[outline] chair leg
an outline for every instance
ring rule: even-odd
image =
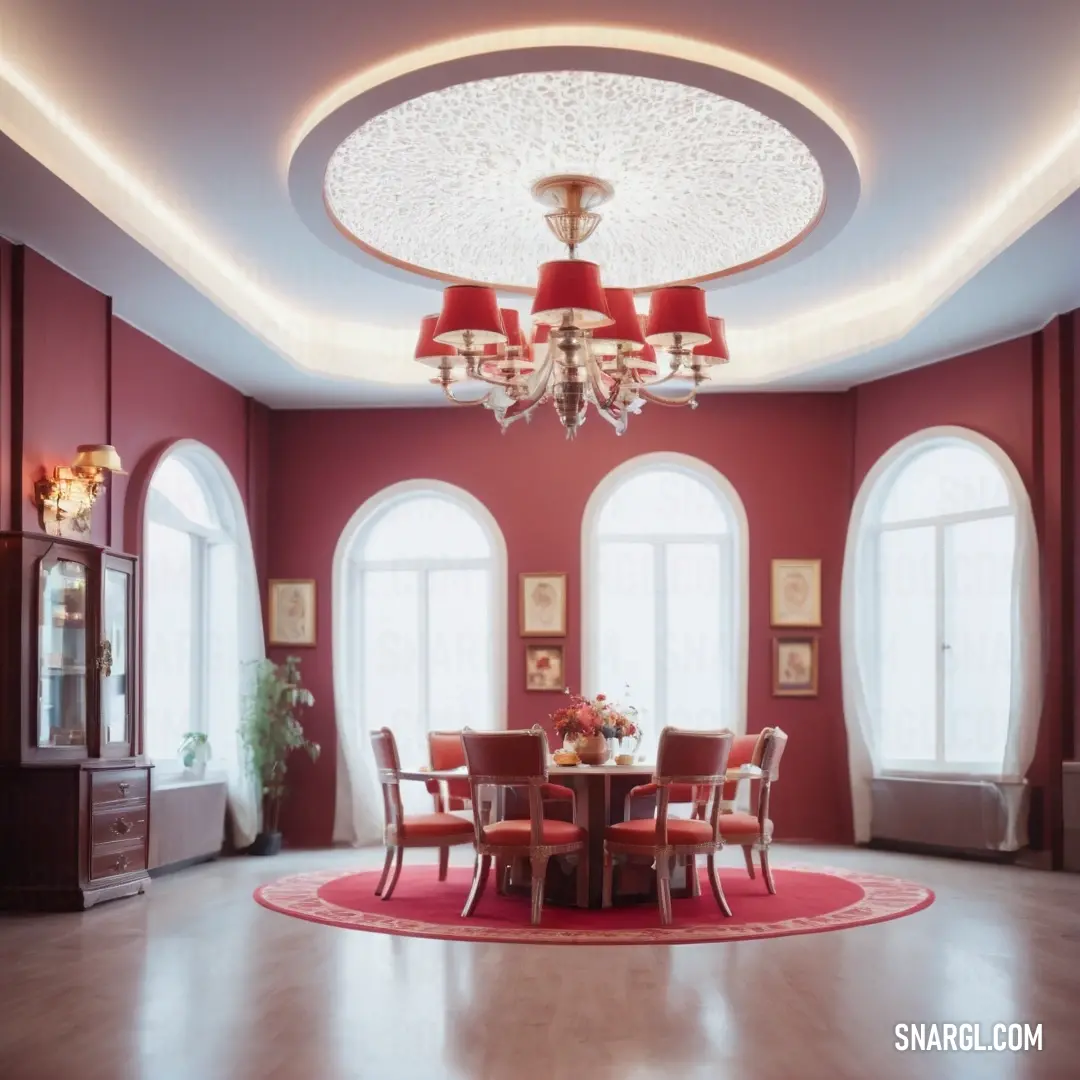
[[[753,850],[751,846],[745,845],[742,848],[747,871],[750,878],[755,880],[755,868],[753,858]]]
[[[393,870],[389,881],[381,895],[383,901],[390,899],[399,877],[402,866],[404,848],[398,845],[395,849],[395,856]]]
[[[472,915],[483,893],[486,883],[491,864],[491,856],[477,854],[474,867],[473,881],[465,907],[462,913],[462,917],[467,917]]]
[[[449,859],[449,847],[441,847],[439,850],[439,866],[438,879],[441,883],[447,879]]]
[[[656,858],[656,869],[658,902],[661,921],[662,925],[668,925],[672,922],[670,876],[670,858],[666,856]]]
[[[506,895],[508,882],[507,880],[509,863],[496,859],[494,863],[496,891],[498,895]]]
[[[602,908],[611,908],[613,900],[613,858],[612,854],[605,843],[603,869],[602,902]]]
[[[393,862],[395,847],[387,845],[386,854],[382,873],[375,891],[375,896],[381,896],[389,875],[391,866]]]
[[[719,907],[726,917],[731,917],[732,913],[722,889],[716,864],[716,854],[709,854],[707,858],[707,866],[709,879],[714,897]]]
[[[547,864],[549,860],[548,856],[533,855],[530,860],[531,874],[531,925],[539,925],[541,921]]]
[[[769,863],[767,847],[762,847],[759,854],[761,865],[762,873],[765,880],[769,895],[775,895],[776,891],[773,877]]]

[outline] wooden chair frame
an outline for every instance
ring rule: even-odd
[[[484,891],[493,859],[498,869],[500,892],[502,891],[504,867],[518,859],[529,859],[531,874],[531,924],[540,925],[546,872],[549,861],[553,856],[577,854],[577,902],[580,907],[588,906],[588,877],[587,836],[569,843],[548,845],[543,842],[543,787],[548,781],[546,733],[534,731],[484,732],[483,736],[497,738],[530,736],[538,741],[538,772],[530,775],[481,774],[474,772],[469,757],[468,742],[464,741],[472,795],[476,857],[472,885],[462,915],[468,917],[472,915]],[[500,844],[488,842],[484,833],[490,822],[481,811],[480,790],[487,786],[501,794],[508,788],[523,788],[527,790],[530,815],[530,836],[528,844]],[[495,816],[501,819],[502,797],[492,801],[501,809]]]
[[[613,856],[652,855],[655,861],[658,901],[662,925],[668,925],[672,922],[670,876],[672,862],[682,858],[687,866],[687,872],[696,878],[696,856],[706,856],[709,880],[715,900],[723,913],[730,918],[732,913],[723,892],[715,861],[725,842],[720,832],[723,787],[726,781],[726,762],[734,736],[729,732],[693,732],[667,727],[661,733],[657,761],[661,762],[663,743],[669,732],[725,741],[727,745],[722,754],[721,767],[716,774],[667,776],[655,775],[652,782],[657,784],[656,843],[652,845],[621,843],[605,838],[604,850],[603,907],[610,907],[612,902]],[[674,784],[689,784],[696,788],[695,795],[706,792],[706,804],[712,804],[709,818],[712,834],[710,840],[692,844],[673,844],[668,839],[669,788]],[[692,895],[696,895],[691,884]]]
[[[374,893],[386,901],[391,898],[401,872],[404,850],[408,848],[439,847],[438,881],[445,881],[447,877],[450,847],[472,842],[473,836],[465,832],[459,837],[450,836],[438,838],[437,843],[431,835],[411,838],[403,827],[407,820],[401,800],[399,768],[378,767],[377,772],[382,794],[384,813],[384,841],[386,852],[383,870]],[[398,762],[396,741],[391,730],[385,726],[371,733],[373,741],[376,737],[388,738],[393,749],[394,760]]]
[[[776,889],[769,861],[769,848],[771,844],[771,834],[768,828],[771,786],[778,779],[780,762],[788,739],[787,733],[778,728],[765,728],[761,733],[762,747],[760,757],[761,776],[752,781],[759,784],[757,809],[758,831],[756,836],[742,838],[732,833],[727,843],[741,845],[748,874],[752,880],[756,877],[753,856],[754,851],[758,852],[763,877],[769,894],[775,895]],[[723,813],[720,820],[720,828],[723,833]]]

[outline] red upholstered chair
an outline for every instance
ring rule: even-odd
[[[395,739],[390,729],[385,727],[370,734],[384,803],[386,859],[375,894],[385,900],[390,899],[400,874],[404,848],[439,848],[439,881],[446,880],[450,846],[472,842],[474,828],[468,819],[451,813],[438,812],[431,814],[406,816],[403,812],[400,791],[400,764]]]
[[[430,731],[428,737],[430,767],[434,771],[462,768],[466,765],[460,731]],[[426,788],[434,797],[436,812],[446,812],[470,809],[471,788],[467,776],[442,782],[433,779],[426,781]]]
[[[694,732],[665,727],[660,735],[656,772],[653,781],[657,789],[657,817],[626,821],[609,826],[605,833],[603,898],[605,908],[611,904],[613,857],[617,855],[651,855],[655,861],[661,922],[666,925],[671,923],[670,869],[673,861],[680,858],[686,861],[691,872],[696,855],[705,855],[713,893],[719,907],[729,917],[731,911],[723,894],[714,859],[724,844],[719,828],[721,806],[720,791],[724,783],[729,754],[734,736],[729,732]],[[711,802],[712,810],[708,821],[697,818],[669,818],[670,790],[675,785],[689,785],[703,792],[706,804]]]
[[[761,767],[758,796],[757,813],[731,812],[721,814],[720,829],[726,842],[742,846],[749,876],[752,880],[755,876],[752,852],[758,850],[763,875],[769,894],[775,894],[776,890],[768,859],[768,849],[771,843],[773,824],[769,816],[770,791],[772,783],[778,779],[780,761],[786,746],[787,736],[780,728],[766,728],[759,735],[760,743],[753,762]]]
[[[587,903],[588,883],[587,832],[575,823],[543,817],[543,790],[547,781],[548,744],[544,731],[475,732],[467,729],[461,735],[469,773],[474,811],[476,858],[472,887],[462,917],[470,916],[481,898],[493,859],[499,867],[523,858],[530,861],[532,902],[531,923],[538,926],[541,919],[546,869],[551,856],[576,854],[578,858],[577,882],[578,902],[584,907]],[[487,823],[478,809],[481,786],[527,789],[530,817]]]

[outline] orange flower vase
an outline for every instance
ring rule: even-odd
[[[584,736],[578,739],[575,748],[582,763],[588,765],[603,765],[610,757],[610,747],[607,739],[601,733],[600,735]]]

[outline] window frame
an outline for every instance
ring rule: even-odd
[[[347,759],[350,747],[364,755],[368,754],[367,731],[360,728],[363,721],[362,698],[355,685],[356,674],[348,656],[358,647],[363,649],[363,611],[362,578],[365,569],[416,570],[424,574],[424,587],[431,569],[463,569],[485,567],[490,569],[491,681],[493,729],[500,730],[508,725],[507,709],[509,674],[507,665],[508,575],[505,539],[494,516],[480,500],[460,487],[438,480],[418,479],[392,484],[369,498],[353,513],[339,537],[334,559],[332,593],[333,651],[333,680],[339,731],[347,724],[350,731],[343,743],[347,751],[339,757],[339,769],[351,770],[353,766]],[[374,559],[366,562],[356,557],[365,535],[384,516],[405,501],[428,496],[445,499],[466,512],[480,526],[489,543],[490,555],[475,559],[456,557],[443,560],[421,559]],[[340,799],[336,818],[348,813]],[[420,590],[420,603],[426,605],[427,591]],[[422,644],[425,656],[425,683],[427,679],[426,640]],[[347,793],[348,783],[340,788]],[[341,831],[336,823],[335,835]]]
[[[210,734],[211,718],[211,597],[210,548],[215,545],[227,544],[237,548],[237,571],[238,605],[242,604],[243,585],[240,579],[241,546],[248,534],[238,528],[236,500],[240,497],[238,491],[231,493],[226,477],[231,478],[224,463],[209,448],[192,440],[182,440],[172,445],[155,463],[149,478],[143,516],[142,569],[144,635],[151,630],[151,620],[145,616],[153,609],[148,577],[149,567],[148,548],[151,524],[170,528],[187,536],[191,547],[192,625],[201,628],[191,640],[191,698],[193,714],[186,730]],[[153,485],[160,466],[171,460],[178,461],[198,482],[211,512],[217,519],[217,525],[210,526],[190,517],[162,491]],[[155,765],[155,781],[174,779],[183,773],[182,762],[175,752],[169,756],[150,755]],[[151,719],[145,707],[145,698],[151,679],[148,665],[144,665],[143,748],[146,753]],[[214,761],[219,753],[215,749],[208,775],[215,775]],[[238,619],[242,627],[243,615],[238,610]],[[144,642],[143,656],[150,656]],[[237,640],[238,655],[243,651]]]
[[[1018,544],[1021,507],[1017,494],[1022,482],[1011,460],[997,444],[963,428],[935,428],[914,434],[886,452],[863,482],[866,494],[854,510],[852,522],[857,547],[855,556],[861,567],[866,559],[873,568],[880,567],[880,541],[884,533],[924,528],[934,529],[935,575],[935,641],[936,663],[935,710],[935,759],[879,758],[878,776],[900,778],[945,778],[957,776],[998,776],[1003,752],[990,761],[968,762],[945,759],[947,721],[946,710],[945,632],[947,615],[946,534],[949,527],[964,523],[1011,517]],[[1008,505],[883,523],[880,517],[891,492],[904,471],[923,455],[950,444],[982,453],[1001,474],[1008,496]],[[869,640],[865,652],[856,650],[855,663],[861,677],[878,744],[882,745],[880,685],[882,662],[880,575],[875,572],[875,587],[870,596],[845,597],[845,604],[853,603]],[[1015,619],[1010,644],[1013,650],[1017,648]],[[871,671],[864,670],[864,659],[873,657]]]
[[[728,659],[734,682],[730,701],[734,714],[730,728],[737,734],[744,734],[747,726],[749,647],[749,529],[745,507],[735,487],[722,473],[698,458],[675,452],[653,452],[631,458],[606,474],[592,491],[583,514],[581,533],[582,599],[581,607],[582,691],[589,696],[600,692],[617,694],[619,690],[598,685],[600,645],[597,639],[599,623],[600,552],[605,539],[623,543],[641,542],[653,547],[654,568],[663,561],[670,543],[718,543],[722,563],[736,606],[727,625],[721,620],[721,639],[728,636],[730,653]],[[715,497],[729,525],[728,533],[680,534],[616,534],[602,539],[598,528],[603,509],[618,489],[641,474],[658,471],[678,471],[705,485]],[[658,661],[655,685],[658,703],[668,680],[659,672],[667,666]],[[666,581],[666,564],[657,580],[655,596],[660,597],[659,582]],[[657,618],[657,641],[660,641],[664,616]],[[659,737],[659,728],[648,733],[651,740]]]

